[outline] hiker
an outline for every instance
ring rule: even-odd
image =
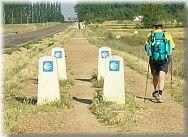
[[[148,36],[146,40],[145,51],[146,49],[147,54],[149,57],[149,63],[151,71],[152,77],[153,75],[153,82],[154,90],[152,94],[152,95],[156,100],[157,102],[161,103],[163,102],[162,97],[161,99],[163,93],[165,82],[165,77],[168,71],[168,66],[170,62],[172,55],[172,51],[175,47],[175,45],[171,35],[164,30],[164,26],[162,22],[158,22],[153,25],[154,29]]]
[[[80,30],[81,29],[81,25],[79,21],[78,23],[78,29]]]

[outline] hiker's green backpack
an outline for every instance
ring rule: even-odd
[[[161,61],[170,57],[171,57],[172,53],[172,46],[170,45],[170,41],[166,39],[166,32],[164,31],[160,32],[151,32],[151,39],[148,43],[145,48],[146,48],[147,55],[151,58],[149,59],[151,59],[155,61]]]

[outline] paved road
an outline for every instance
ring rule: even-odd
[[[17,34],[5,36],[5,41],[4,48],[6,48],[15,47],[19,45],[30,41],[39,39],[43,37],[51,34],[60,32],[64,30],[70,25],[72,24],[70,23],[63,23],[50,27],[46,28],[31,32],[19,34]]]

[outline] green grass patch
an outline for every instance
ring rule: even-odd
[[[74,84],[74,80],[73,79],[70,79],[66,80],[61,80],[59,81],[60,87],[73,86]]]
[[[130,96],[126,96],[126,100],[125,104],[121,105],[118,105],[114,103],[105,101],[101,92],[100,90],[98,93],[98,94],[93,101],[90,108],[91,112],[95,114],[100,121],[100,122],[105,123],[108,125],[116,125],[127,126],[132,124],[137,121],[142,114],[144,110],[142,104],[135,101],[134,97]]]
[[[102,78],[101,77],[98,81],[97,79],[93,81],[93,83],[92,87],[99,88],[103,88],[104,83],[104,79]]]
[[[102,76],[98,81],[97,74],[98,73],[94,73],[91,75],[91,79],[93,83],[92,87],[97,88],[103,88],[104,83],[104,79]]]

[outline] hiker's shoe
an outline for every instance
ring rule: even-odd
[[[160,91],[154,91],[152,94],[152,96],[156,99],[157,103],[162,103],[163,102],[162,97],[162,92]]]
[[[156,99],[158,103],[162,103],[163,102],[162,97],[162,92],[164,91],[160,90],[158,92],[158,97]]]
[[[156,98],[157,98],[158,94],[157,96],[158,92],[159,91],[154,91],[152,94],[153,97]]]
[[[158,104],[159,103],[163,103],[162,97],[163,96],[158,93],[157,97],[158,96],[159,97],[155,98]]]

